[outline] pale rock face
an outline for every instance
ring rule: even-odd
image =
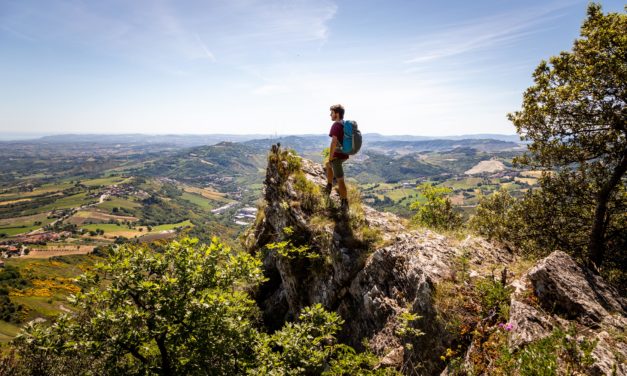
[[[578,340],[584,339],[598,341],[592,353],[595,363],[589,370],[590,374],[599,375],[627,375],[627,344],[619,339],[612,337],[608,332],[623,333],[627,327],[626,302],[614,289],[609,286],[598,276],[576,264],[574,260],[564,252],[556,251],[532,267],[524,277],[515,283],[529,287],[537,298],[540,307],[536,308],[522,302],[525,291],[520,290],[513,294],[510,309],[510,321],[515,325],[509,337],[509,345],[514,349],[550,335],[554,327],[567,328],[575,323],[579,325],[578,331],[586,335]]]
[[[617,292],[612,289],[597,275],[578,266],[570,256],[563,252],[557,251],[541,261],[529,271],[528,276],[541,303],[547,308],[552,309],[569,319],[575,319],[588,327],[597,327],[606,320],[614,320],[609,313],[624,312],[627,308],[627,301],[619,296]]]
[[[554,326],[546,316],[539,310],[527,304],[516,300],[512,300],[510,308],[510,319],[509,321],[512,325],[513,329],[508,338],[510,348],[517,348],[539,339],[549,336],[553,330]]]
[[[433,304],[435,285],[454,276],[456,263],[462,256],[468,261],[468,273],[476,278],[490,276],[496,268],[508,266],[515,258],[510,251],[479,238],[469,237],[462,241],[451,239],[428,230],[407,230],[401,219],[389,213],[381,213],[369,207],[363,208],[365,226],[379,230],[387,246],[372,250],[356,239],[346,220],[332,215],[321,223],[314,224],[312,219],[319,214],[299,204],[304,197],[296,188],[292,177],[282,176],[277,163],[269,163],[265,183],[263,217],[252,229],[245,241],[251,253],[263,250],[266,244],[286,240],[281,230],[289,226],[294,230],[292,241],[307,245],[323,256],[318,259],[287,259],[269,251],[263,260],[268,281],[258,291],[257,300],[263,312],[265,324],[276,329],[296,317],[302,308],[320,302],[325,308],[339,313],[346,322],[339,339],[358,349],[363,349],[362,341],[366,340],[373,351],[384,359],[381,365],[405,369],[406,364],[422,364],[419,374],[439,374],[445,365],[439,358],[451,344],[452,339],[438,315]],[[529,272],[526,280],[513,282],[518,292],[512,296],[511,317],[515,328],[509,341],[511,348],[519,347],[549,334],[554,326],[565,320],[523,302],[520,296],[528,285],[533,287],[540,301],[555,302],[566,314],[565,319],[577,320],[595,328],[616,327],[625,324],[625,303],[599,279],[585,274],[567,255],[559,253],[545,259]],[[616,351],[627,354],[620,346],[609,347],[615,341],[606,333],[600,330],[593,334],[600,339],[594,354],[597,360],[596,370],[604,372],[616,362],[609,357]],[[399,338],[400,315],[405,311],[421,316],[413,326],[426,334],[412,339],[412,348],[403,348],[407,339]],[[302,169],[307,179],[322,188],[327,183],[321,165],[302,159]],[[620,366],[617,374],[625,374],[624,366]],[[338,200],[334,192],[330,200]]]

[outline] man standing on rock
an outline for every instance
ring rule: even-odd
[[[344,133],[343,119],[345,111],[342,105],[337,104],[330,107],[330,111],[331,120],[334,122],[330,130],[329,136],[332,138],[329,151],[329,159],[326,165],[327,184],[324,190],[326,195],[330,195],[332,188],[333,178],[337,179],[339,193],[341,200],[341,210],[345,212],[348,210],[347,188],[344,179],[344,173],[342,164],[350,157],[338,150],[342,148]]]

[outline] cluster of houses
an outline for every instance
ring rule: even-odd
[[[0,245],[0,255],[4,258],[15,256],[19,256],[23,254],[24,249],[26,248],[24,245],[20,244],[12,245],[14,244],[2,244],[4,245]]]
[[[148,193],[140,189],[137,189],[133,186],[129,184],[117,185],[107,186],[104,190],[98,193],[94,194],[94,197],[100,196],[111,197],[115,197],[132,196],[137,197],[143,199],[149,197]]]
[[[255,220],[258,209],[253,207],[246,207],[239,209],[235,215],[235,218],[234,222],[239,225],[249,225]]]
[[[16,237],[12,239],[12,242],[26,244],[40,244],[50,242],[57,241],[64,238],[71,237],[72,233],[68,231],[62,231],[58,232],[41,232],[21,235]]]
[[[29,249],[28,245],[37,244],[44,244],[66,238],[72,235],[69,231],[62,231],[60,232],[43,232],[18,236],[10,240],[0,243],[0,258],[4,258],[20,256],[27,254]]]

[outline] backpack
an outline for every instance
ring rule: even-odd
[[[338,150],[345,154],[352,155],[356,154],[360,150],[362,143],[362,137],[361,133],[358,128],[358,125],[356,121],[349,120],[345,120],[343,123],[343,127],[344,135],[341,150]]]

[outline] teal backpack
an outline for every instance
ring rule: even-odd
[[[343,120],[343,127],[344,135],[341,149],[339,151],[344,154],[353,155],[357,153],[360,149],[362,144],[362,137],[361,133],[358,128],[357,122],[352,120]]]

